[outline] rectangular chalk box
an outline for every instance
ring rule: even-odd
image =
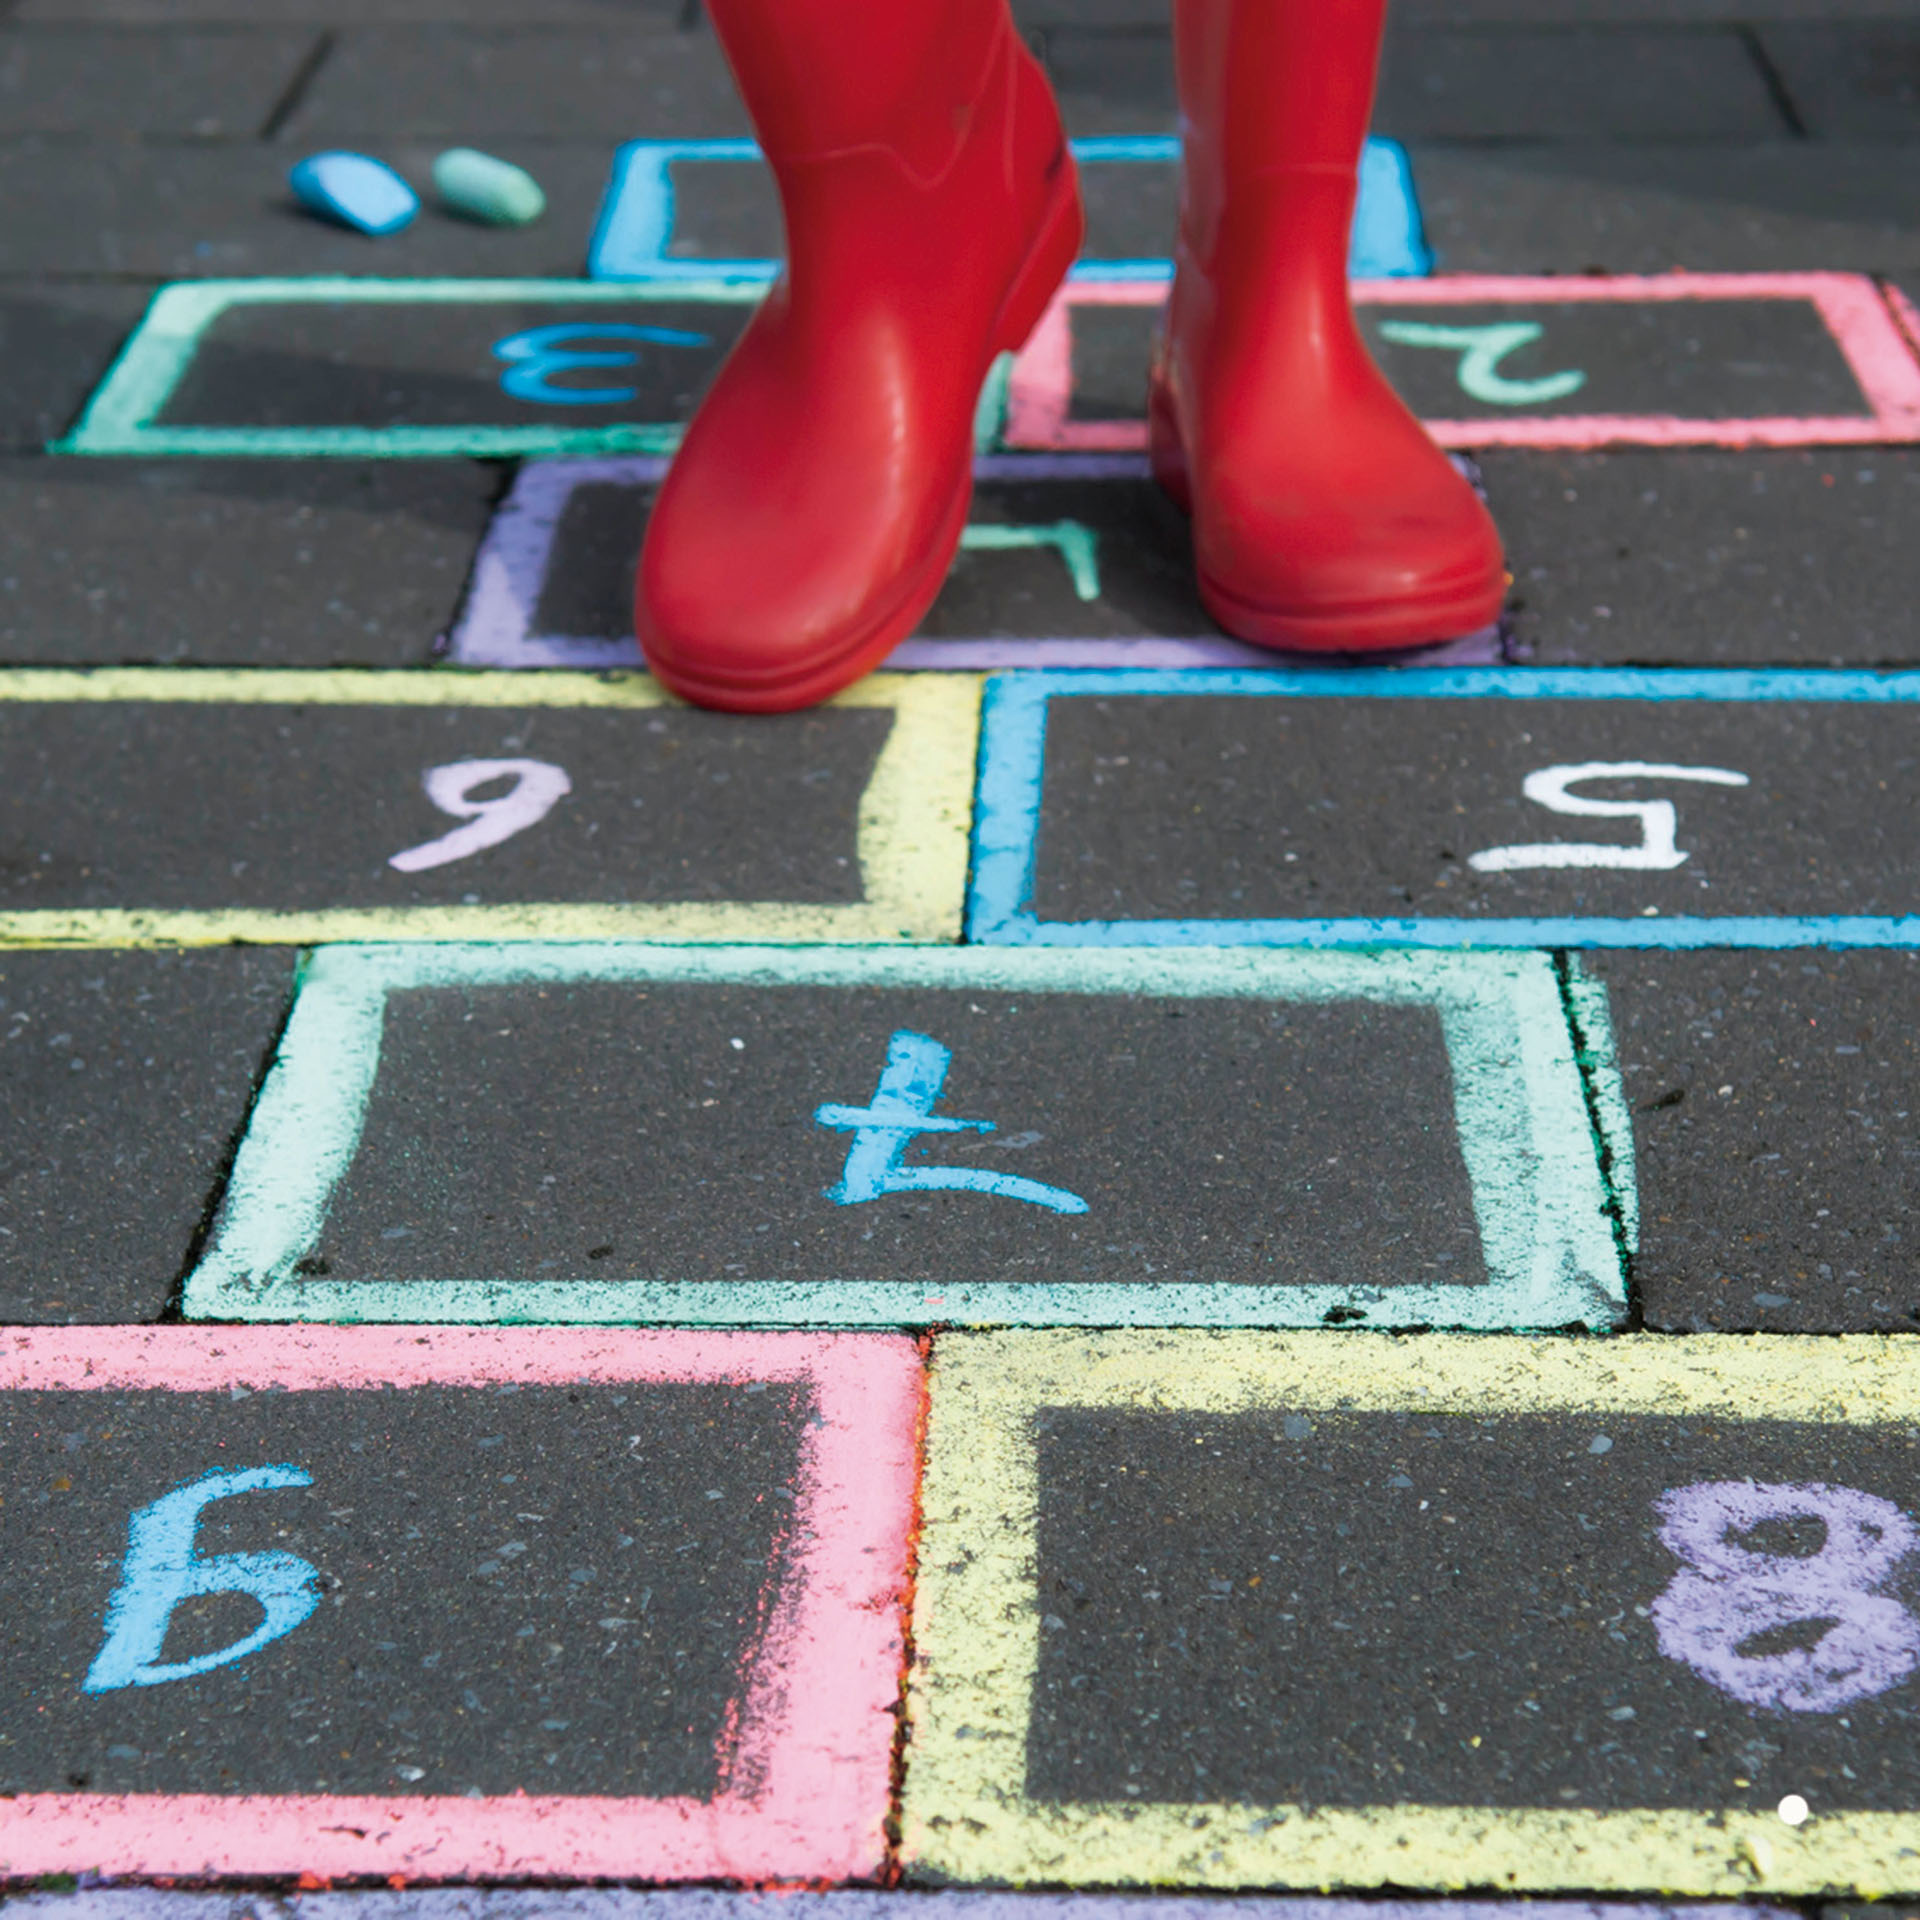
[[[610,281],[311,278],[199,281],[163,287],[58,452],[93,455],[488,458],[667,454],[764,290],[763,279],[663,277]],[[1390,378],[1443,445],[1578,448],[1618,445],[1784,446],[1902,442],[1920,438],[1920,364],[1877,285],[1864,274],[1673,275],[1638,278],[1445,277],[1356,281],[1361,328]],[[987,382],[976,425],[979,451],[1143,452],[1148,358],[1163,283],[1120,277],[1067,283],[1018,357],[1002,361]]]
[[[0,938],[100,945],[320,942],[356,938],[591,938],[643,934],[680,939],[945,940],[957,934],[980,686],[967,676],[876,676],[807,715],[746,719],[686,709],[645,677],[134,669],[0,672],[0,746],[10,773],[8,835],[17,852],[0,881]]]
[[[1443,446],[1572,449],[1619,445],[1754,447],[1898,442],[1920,438],[1920,365],[1877,284],[1866,275],[1832,274],[1531,277],[1471,275],[1355,283],[1360,330],[1390,381]],[[1120,452],[1146,449],[1145,376],[1163,290],[1150,284],[1120,280],[1069,282],[1011,367],[1002,435],[1005,448],[1060,452]]]
[[[1557,982],[1544,955],[1361,955],[425,945],[327,949],[314,956],[240,1153],[210,1249],[185,1290],[191,1316],[241,1319],[659,1321],[722,1324],[1063,1324],[1611,1326],[1625,1310],[1618,1237],[1630,1231],[1631,1158],[1597,1000],[1583,1012],[1584,1081]],[[1589,1096],[1606,1129],[1622,1203],[1604,1181]]]
[[[1128,454],[986,455],[975,457],[972,514],[941,592],[915,632],[886,659],[888,669],[1272,666],[1273,654],[1223,635],[1200,603],[1194,586],[1191,524],[1152,480],[1145,456]],[[637,668],[643,659],[634,631],[635,574],[649,513],[668,462],[657,455],[618,459],[529,461],[521,466],[488,527],[450,643],[452,660],[469,668]],[[1418,656],[1426,664],[1488,664],[1504,659],[1499,629],[1491,627]]]
[[[883,1856],[920,1380],[916,1351],[902,1338],[444,1330],[94,1329],[10,1334],[0,1352],[0,1415],[10,1471],[0,1533],[5,1708],[0,1708],[0,1872],[12,1878],[49,1874],[587,1879],[828,1878],[874,1873]]]
[[[1912,749],[1920,674],[1462,668],[1458,670],[1033,674],[991,681],[985,708],[969,930],[973,940],[1021,945],[1694,946],[1909,945],[1920,939],[1920,868],[1911,823],[1920,809],[1920,760]]]
[[[1104,1332],[954,1335],[933,1360],[903,1840],[913,1878],[1034,1884],[1563,1890],[1878,1896],[1911,1891],[1920,1839],[1919,1594],[1920,1353],[1909,1340],[1627,1336],[1601,1343],[1488,1337]]]

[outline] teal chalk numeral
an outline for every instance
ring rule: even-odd
[[[501,389],[511,397],[533,403],[567,406],[625,404],[637,400],[640,391],[634,387],[559,387],[551,384],[553,375],[581,369],[637,366],[642,344],[696,349],[712,343],[708,334],[671,328],[624,323],[585,322],[550,325],[511,335],[494,344],[493,356],[510,364],[500,378]],[[572,341],[631,341],[633,345],[595,351],[579,350]]]
[[[1455,375],[1463,392],[1482,403],[1507,407],[1536,406],[1567,398],[1585,386],[1587,374],[1571,369],[1529,380],[1511,380],[1500,374],[1499,363],[1510,354],[1539,340],[1544,330],[1539,322],[1519,321],[1471,327],[1449,326],[1391,319],[1380,324],[1381,336],[1399,345],[1456,352],[1461,356]]]
[[[1078,598],[1087,603],[1100,597],[1097,533],[1082,523],[1070,519],[1043,525],[1014,525],[999,523],[970,524],[963,532],[961,546],[965,552],[1006,551],[1052,548],[1060,553]]]
[[[245,1493],[309,1486],[313,1476],[296,1466],[276,1465],[240,1471],[213,1471],[133,1513],[120,1584],[107,1603],[105,1642],[83,1681],[83,1692],[92,1694],[188,1679],[244,1658],[303,1624],[320,1604],[320,1578],[312,1564],[284,1551],[198,1556],[193,1545],[201,1513],[211,1503]],[[222,1648],[184,1661],[165,1663],[160,1658],[173,1612],[188,1597],[229,1592],[247,1594],[260,1604],[264,1616],[252,1632]]]

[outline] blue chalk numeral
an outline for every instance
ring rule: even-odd
[[[213,1471],[133,1513],[120,1584],[108,1602],[103,1646],[85,1677],[82,1690],[89,1694],[185,1680],[241,1659],[301,1625],[320,1604],[320,1576],[310,1563],[284,1551],[197,1556],[194,1540],[202,1511],[213,1502],[246,1493],[312,1485],[312,1475],[294,1466],[276,1465],[240,1471]],[[225,1647],[183,1662],[163,1663],[160,1658],[174,1608],[190,1597],[227,1592],[246,1593],[260,1604],[264,1617],[251,1633]]]
[[[893,1193],[936,1190],[977,1192],[1020,1201],[1065,1214],[1086,1214],[1089,1205],[1075,1194],[1028,1179],[984,1170],[949,1166],[900,1167],[899,1154],[920,1133],[994,1132],[994,1122],[938,1117],[931,1112],[941,1093],[952,1057],[950,1050],[929,1036],[901,1029],[893,1034],[871,1104],[863,1108],[825,1103],[815,1110],[816,1125],[854,1132],[840,1183],[824,1192],[837,1205],[855,1205]]]
[[[561,323],[529,330],[502,339],[491,349],[495,357],[510,364],[499,380],[504,393],[523,401],[564,406],[623,404],[638,399],[637,387],[558,387],[551,384],[551,376],[579,369],[629,367],[639,364],[641,344],[694,348],[712,344],[707,334],[664,327],[622,323]],[[635,345],[595,351],[581,351],[569,342],[625,340]]]

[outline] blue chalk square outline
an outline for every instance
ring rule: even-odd
[[[711,280],[759,285],[773,278],[781,263],[776,259],[677,256],[671,253],[677,210],[673,168],[679,164],[759,162],[763,154],[752,139],[635,140],[619,147],[589,248],[587,274],[591,280]],[[1398,141],[1372,136],[1363,149],[1348,271],[1356,279],[1423,277],[1432,274],[1436,260],[1426,238],[1410,158]],[[1068,143],[1079,165],[1178,163],[1181,143],[1176,135],[1082,137]],[[1078,260],[1070,279],[1168,281],[1173,274],[1170,257],[1147,256]]]
[[[1617,1078],[1586,1030],[1605,1017],[1601,999],[1588,1001],[1578,1038],[1550,958],[1540,953],[1076,952],[965,948],[696,948],[625,942],[330,946],[308,957],[287,1031],[248,1123],[208,1250],[186,1284],[183,1309],[190,1320],[733,1326],[1101,1325],[1251,1327],[1349,1326],[1496,1330],[1617,1327],[1628,1311],[1622,1253],[1633,1173],[1616,1157],[1610,1185],[1592,1113],[1619,1110]],[[388,996],[401,991],[578,982],[1016,993],[1021,999],[1095,995],[1373,1003],[1431,1009],[1439,1018],[1450,1064],[1457,1132],[1479,1232],[1486,1282],[1395,1286],[1295,1283],[947,1280],[794,1280],[775,1273],[728,1282],[633,1279],[502,1280],[482,1274],[341,1282],[301,1272],[357,1155],[378,1078]]]
[[[1920,915],[1442,917],[1438,916],[1237,919],[1041,920],[1033,907],[1049,706],[1058,699],[1122,696],[1317,699],[1788,701],[1920,705],[1920,672],[1470,668],[1453,669],[1103,672],[1042,671],[990,678],[984,699],[966,939],[977,944],[1013,946],[1513,949],[1518,948],[1920,948]]]

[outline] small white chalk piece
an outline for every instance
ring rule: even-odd
[[[480,223],[502,226],[522,226],[538,220],[545,210],[546,200],[540,185],[529,173],[511,163],[473,149],[457,148],[441,153],[432,166],[434,186],[448,208]]]
[[[419,199],[407,182],[385,163],[366,155],[345,151],[331,151],[311,155],[292,167],[288,180],[295,197],[311,211],[372,237],[399,231],[412,221],[419,209]]]

